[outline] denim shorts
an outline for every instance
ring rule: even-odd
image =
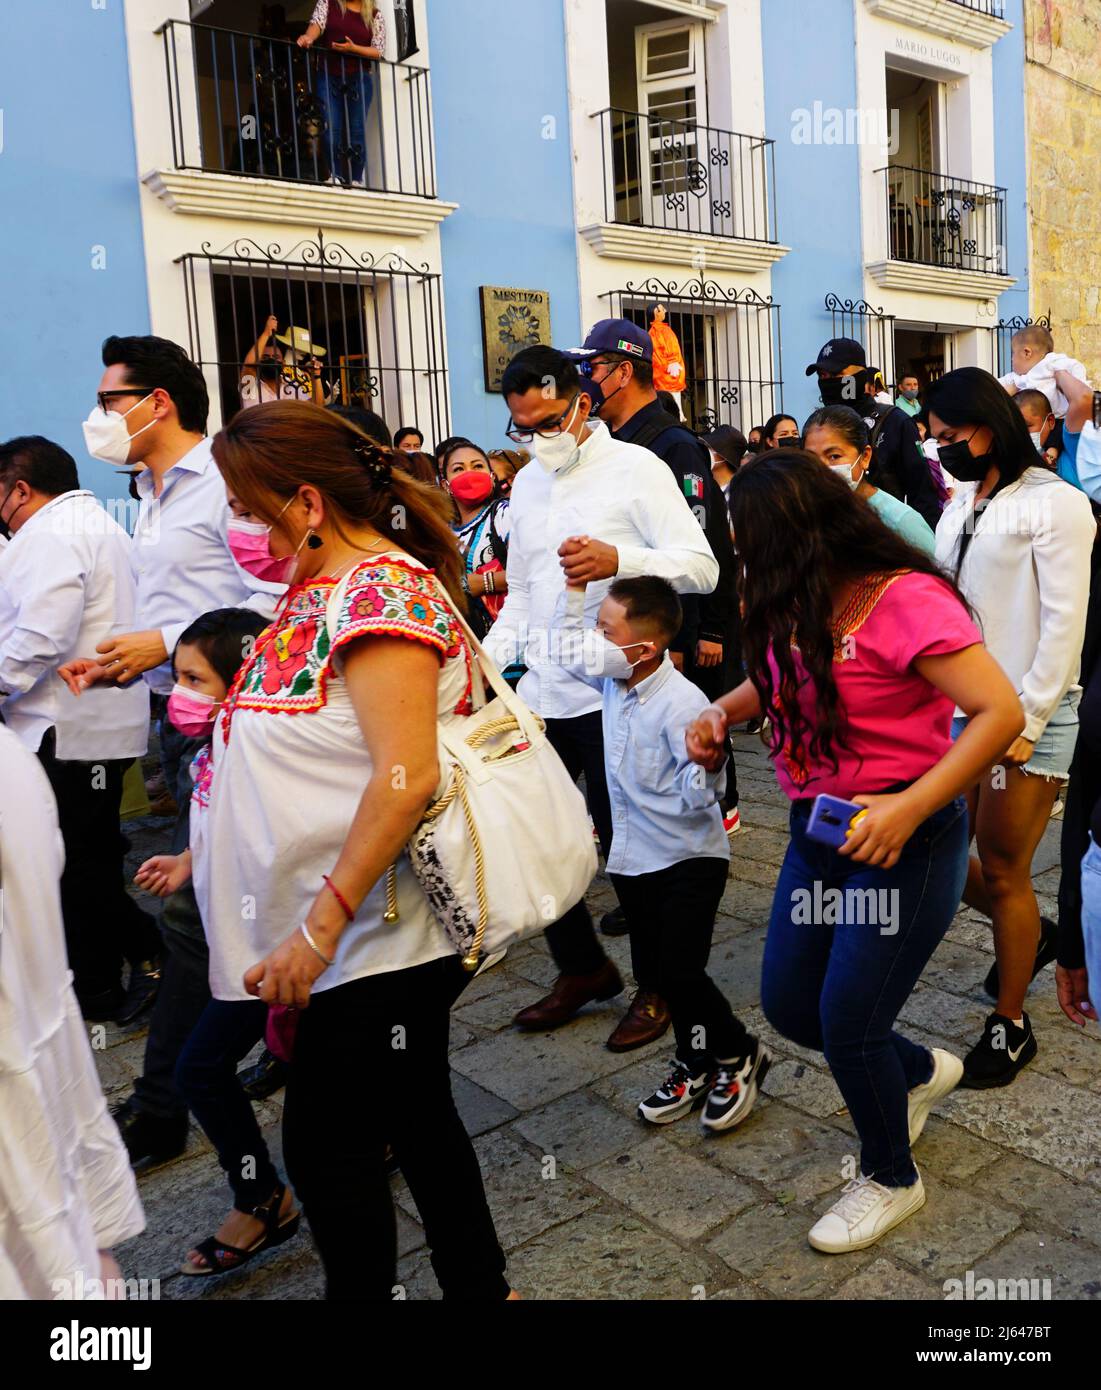
[[[1081,869],[1082,909],[1082,921],[1085,955],[1091,1000],[1095,1008],[1101,1014],[1101,849],[1091,835],[1089,847],[1083,859]]]
[[[1022,769],[1025,774],[1038,775],[1061,782],[1067,782],[1078,735],[1078,707],[1082,692],[1076,689],[1065,694],[1034,746],[1033,755]],[[952,739],[957,739],[968,721],[966,716],[955,716],[952,726]]]

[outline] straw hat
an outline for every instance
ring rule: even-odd
[[[276,341],[292,349],[297,355],[323,357],[326,353],[326,349],[312,343],[306,330],[292,325],[284,335],[276,335]]]

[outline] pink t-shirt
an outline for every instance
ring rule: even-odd
[[[789,747],[771,749],[777,777],[784,792],[792,799],[828,794],[847,799],[916,780],[932,767],[950,748],[954,702],[928,683],[912,666],[917,657],[949,654],[982,642],[981,634],[947,584],[934,577],[909,571],[871,584],[856,594],[837,627],[833,671],[839,694],[844,748],[834,741],[838,770],[825,758],[812,759],[804,746],[802,763],[793,762]],[[804,717],[815,720],[816,691],[802,664],[797,648],[792,652],[800,681],[799,700]],[[771,653],[769,659],[774,681],[780,679]]]

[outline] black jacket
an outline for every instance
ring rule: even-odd
[[[730,643],[737,617],[735,557],[729,529],[729,516],[723,492],[712,476],[710,453],[693,432],[673,419],[657,399],[637,412],[613,437],[621,442],[640,443],[667,463],[703,529],[720,568],[719,584],[710,595],[680,595],[685,621],[671,649],[691,656],[699,639],[724,644]]]
[[[869,400],[862,414],[869,431],[873,434],[883,421],[875,443],[873,462],[868,472],[869,483],[888,492],[906,503],[921,515],[935,532],[940,516],[940,502],[928,463],[921,450],[921,443],[914,420],[898,407]]]

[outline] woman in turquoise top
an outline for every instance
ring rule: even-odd
[[[885,491],[872,486],[865,477],[873,452],[868,430],[862,418],[848,405],[832,405],[818,410],[811,415],[804,426],[804,447],[844,479],[857,494],[865,499],[886,525],[904,537],[909,543],[930,556],[936,551],[934,531],[917,511]]]

